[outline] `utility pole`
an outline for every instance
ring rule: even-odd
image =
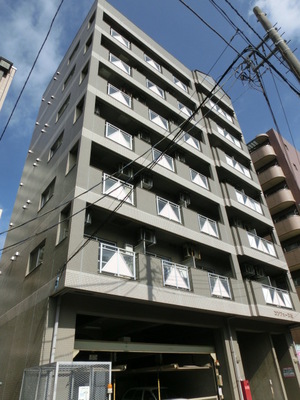
[[[273,42],[275,46],[280,52],[282,56],[287,63],[300,83],[300,62],[290,49],[275,27],[271,23],[266,16],[266,14],[262,12],[260,8],[257,6],[252,10],[265,30],[268,36]]]

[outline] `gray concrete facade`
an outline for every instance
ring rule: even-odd
[[[290,327],[300,322],[300,304],[265,200],[230,99],[223,91],[215,90],[212,78],[198,71],[190,71],[105,1],[99,0],[93,6],[43,95],[20,185],[5,246],[17,245],[3,252],[1,264],[0,341],[0,400],[18,399],[23,370],[28,367],[58,361],[112,361],[113,365],[127,364],[127,374],[115,373],[117,400],[133,381],[137,358],[141,369],[151,366],[152,372],[141,378],[144,385],[149,384],[154,369],[167,365],[194,366],[196,371],[182,372],[189,387],[182,392],[182,385],[169,371],[161,375],[162,382],[173,386],[181,397],[213,396],[220,399],[241,399],[241,380],[249,380],[253,400],[277,398],[298,399],[300,377],[290,333]]]

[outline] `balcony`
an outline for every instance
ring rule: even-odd
[[[169,124],[167,120],[163,117],[154,112],[155,111],[149,110],[149,117],[150,121],[151,121],[162,128],[166,130],[169,130]]]
[[[284,241],[289,239],[295,236],[300,235],[300,216],[298,215],[292,215],[287,218],[275,223],[275,227],[280,241]]]
[[[183,138],[184,142],[185,142],[191,146],[197,149],[197,150],[201,150],[200,148],[200,144],[199,140],[195,138],[186,132],[183,133]]]
[[[209,235],[212,236],[219,238],[218,226],[217,225],[216,221],[213,220],[201,215],[198,215],[199,224],[200,228],[200,231]]]
[[[216,274],[208,273],[208,277],[211,295],[214,296],[223,298],[232,299],[232,296],[230,288],[230,283],[228,278],[223,276],[218,275]]]
[[[178,289],[181,289],[190,290],[189,269],[187,266],[182,265],[173,263],[166,260],[162,260],[163,285],[166,286],[174,287]]]
[[[104,194],[108,195],[117,199],[133,205],[134,203],[133,192],[134,188],[133,185],[128,184],[120,180],[108,175],[104,173],[103,176],[103,194]]]
[[[300,246],[289,251],[284,252],[285,257],[290,271],[292,272],[297,270],[300,269]]]
[[[217,125],[217,129],[219,133],[220,134],[224,137],[229,141],[238,147],[241,148],[241,144],[240,140],[236,139],[234,136],[229,133],[224,129]]]
[[[162,216],[170,220],[181,223],[181,217],[180,208],[181,207],[176,204],[166,200],[160,197],[157,197],[157,211],[158,215]]]
[[[262,289],[264,297],[266,304],[274,305],[274,306],[287,308],[292,309],[294,309],[293,308],[289,292],[284,290],[269,286],[263,285],[262,284]]]
[[[130,108],[131,108],[131,98],[129,95],[122,91],[110,84],[108,84],[108,88],[107,91],[108,95],[109,95],[123,104]]]
[[[247,232],[250,247],[263,252],[264,253],[268,254],[275,257],[277,256],[275,250],[275,248],[273,243],[254,234],[250,232]]]
[[[262,187],[263,191],[265,191],[285,180],[285,176],[280,166],[276,165],[273,166],[258,174],[259,181]]]
[[[251,155],[252,160],[255,167],[255,169],[259,169],[271,162],[272,160],[276,159],[276,154],[272,146],[268,144],[265,145],[260,147],[252,152]]]
[[[124,72],[129,75],[131,74],[131,67],[127,64],[111,53],[109,55],[109,61],[120,69]]]
[[[157,162],[157,164],[158,164],[172,171],[176,170],[175,169],[174,166],[174,159],[166,154],[164,154],[158,150],[154,148],[153,149],[153,160]]]
[[[130,42],[116,31],[112,28],[111,28],[110,32],[111,36],[115,38],[115,39],[123,45],[128,48],[130,48]]]
[[[127,278],[136,279],[135,257],[135,253],[133,251],[129,251],[125,249],[117,248],[116,246],[110,245],[103,243],[99,243],[99,260],[98,258],[99,271],[100,273],[104,273],[111,274],[115,276]]]
[[[233,158],[226,155],[226,160],[227,164],[234,168],[236,170],[241,173],[247,177],[251,179],[251,177],[250,170],[237,161]]]
[[[191,178],[192,182],[193,182],[199,186],[205,189],[210,190],[209,187],[208,178],[204,175],[192,169],[190,169]]]
[[[263,214],[261,204],[245,194],[246,193],[241,192],[238,190],[236,190],[236,195],[238,202],[255,211],[259,213],[259,214]]]
[[[293,195],[291,191],[289,189],[283,188],[270,195],[266,196],[266,201],[271,214],[275,214],[295,204],[295,200]]]
[[[132,150],[132,135],[131,135],[124,131],[116,127],[109,123],[106,123],[106,128],[105,133],[106,137],[123,146]]]

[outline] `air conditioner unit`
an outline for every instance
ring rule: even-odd
[[[242,270],[242,275],[245,277],[249,277],[247,278],[254,277],[256,275],[256,271],[254,266],[250,264],[244,264]]]
[[[179,198],[179,203],[181,206],[188,207],[186,206],[190,205],[191,201],[190,196],[186,193],[180,193]]]
[[[119,177],[125,179],[132,178],[134,174],[133,169],[131,166],[126,166],[125,162],[118,165],[118,171]]]
[[[147,246],[151,245],[156,244],[156,239],[155,232],[151,230],[143,228],[141,228],[139,234],[139,241],[145,241]]]
[[[141,178],[140,184],[141,188],[149,190],[153,187],[153,180],[152,176],[144,174]]]
[[[193,257],[198,260],[201,260],[201,255],[199,250],[191,243],[188,243],[183,246],[183,255],[184,259],[191,257]]]
[[[138,137],[139,139],[144,141],[150,144],[151,142],[150,134],[147,132],[142,131],[138,133]]]
[[[184,154],[180,152],[175,152],[174,157],[177,160],[183,163],[186,163],[186,159]]]
[[[257,278],[261,278],[266,276],[266,275],[262,267],[255,267],[255,275]]]

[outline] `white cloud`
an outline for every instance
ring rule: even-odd
[[[268,18],[273,25],[277,23],[277,28],[281,27],[280,33],[285,32],[284,39],[287,40],[295,40],[300,41],[300,0],[258,0],[253,2],[253,6],[259,6],[262,11],[266,13]]]

